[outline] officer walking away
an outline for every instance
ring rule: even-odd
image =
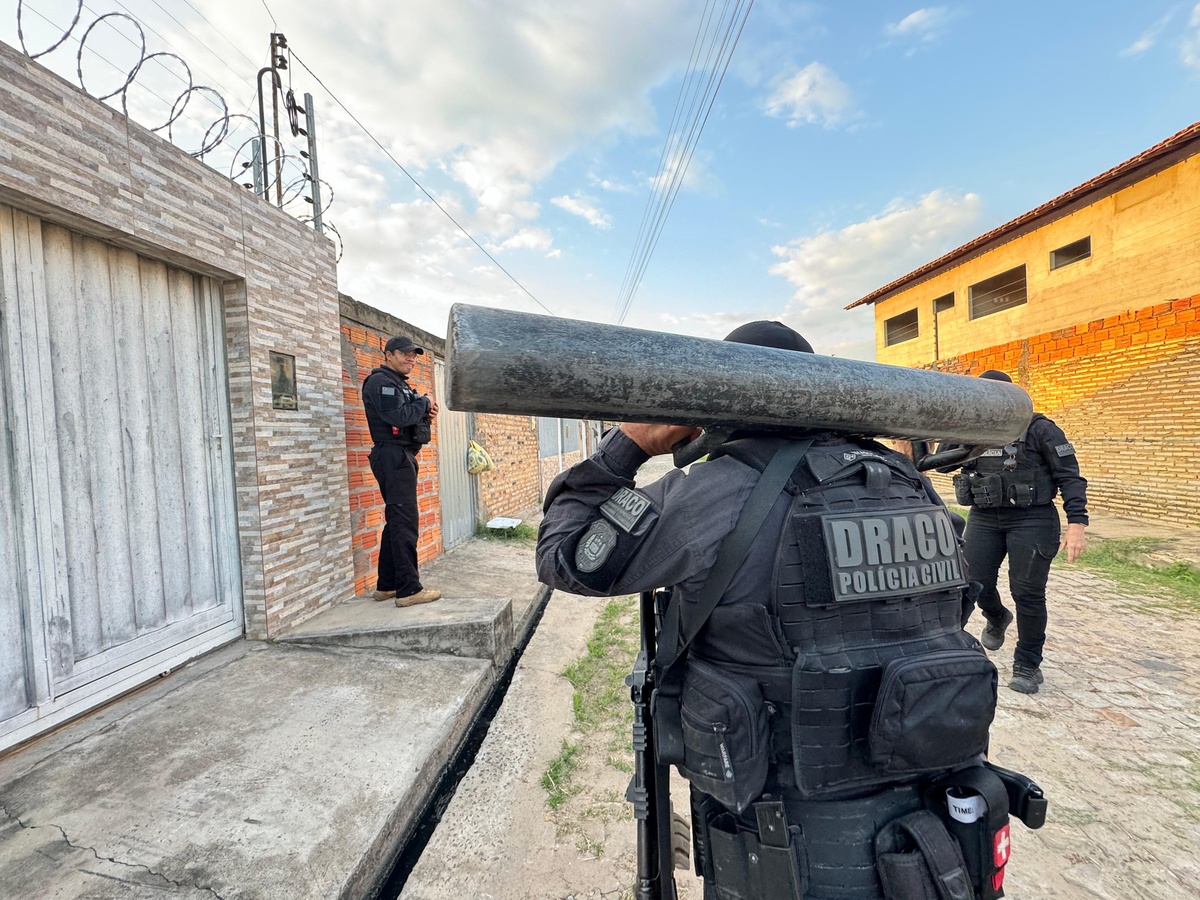
[[[1015,615],[1002,604],[997,585],[999,566],[1007,555],[1009,563],[1009,588],[1016,611],[1017,637],[1009,688],[1025,694],[1035,694],[1044,680],[1041,669],[1047,622],[1046,587],[1052,559],[1064,548],[1071,563],[1085,551],[1087,522],[1086,481],[1081,475],[1074,448],[1060,427],[1044,415],[1035,413],[1024,435],[1002,448],[990,449],[964,465],[954,479],[957,503],[971,508],[965,535],[965,554],[970,578],[984,585],[977,603],[987,623],[981,635],[981,644],[992,652],[1001,648]],[[1060,493],[1068,524],[1060,542],[1060,519],[1053,500]],[[978,377],[1012,383],[1011,376],[997,370],[987,370]]]
[[[374,446],[370,454],[370,465],[385,504],[385,523],[379,552],[377,586],[372,599],[383,601],[393,598],[398,608],[439,600],[442,592],[422,587],[418,571],[417,544],[419,533],[419,510],[417,502],[418,454],[422,446],[431,440],[431,423],[438,413],[438,405],[431,397],[417,393],[407,380],[419,355],[425,351],[407,337],[397,336],[390,339],[385,346],[383,366],[375,368],[364,380],[362,392],[367,421]]]
[[[612,596],[664,587],[673,588],[659,637],[658,654],[687,662],[677,683],[674,664],[656,660],[654,730],[659,763],[675,764],[691,784],[697,866],[705,881],[705,898],[732,897],[767,900],[831,897],[856,900],[918,896],[885,890],[875,863],[881,826],[923,810],[923,779],[979,765],[995,706],[995,668],[961,624],[962,595],[967,583],[952,516],[910,459],[864,437],[808,429],[782,434],[739,430],[686,473],[678,468],[645,487],[634,484],[638,467],[700,431],[683,426],[626,423],[606,434],[595,454],[558,476],[549,487],[537,547],[538,578],[554,588],[591,596]],[[736,328],[725,340],[812,354],[805,338],[779,322],[759,321]],[[961,864],[933,862],[938,879],[959,879],[957,897],[968,897]],[[944,827],[927,842],[956,856]],[[977,883],[996,874],[990,868],[973,876]]]

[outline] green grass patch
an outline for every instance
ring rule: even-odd
[[[547,792],[549,806],[555,810],[577,789],[571,781],[579,766],[577,755],[584,744],[607,749],[607,764],[619,771],[630,772],[629,748],[631,743],[632,709],[628,688],[623,681],[631,670],[639,648],[638,599],[635,595],[609,600],[598,617],[584,655],[570,664],[563,673],[575,689],[572,698],[574,726],[580,737],[577,744],[564,743],[562,751],[540,781]]]
[[[547,803],[552,810],[558,809],[572,791],[570,783],[571,776],[578,766],[577,755],[580,748],[579,744],[573,744],[564,740],[559,755],[553,760],[541,779],[541,784],[547,792]]]
[[[1166,546],[1161,540],[1145,537],[1116,540],[1092,540],[1084,554],[1077,560],[1076,564],[1121,584],[1154,594],[1158,601],[1154,606],[1200,610],[1200,570],[1184,562],[1163,563],[1150,555]]]
[[[535,544],[537,537],[537,529],[529,524],[521,523],[510,529],[492,529],[481,523],[476,528],[476,536],[481,539],[486,540],[504,541],[528,544]]]

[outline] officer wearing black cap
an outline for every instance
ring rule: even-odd
[[[644,487],[634,482],[642,463],[701,433],[688,426],[626,423],[608,432],[594,455],[559,475],[548,488],[537,548],[538,578],[554,588],[591,596],[613,596],[668,586],[672,592],[659,635],[654,718],[658,762],[674,764],[692,785],[692,829],[707,898],[876,900],[911,895],[885,891],[876,867],[876,836],[885,824],[923,810],[922,776],[979,764],[995,704],[996,669],[960,622],[966,573],[952,516],[910,459],[868,438],[802,429],[789,432],[738,431],[687,472],[677,469]],[[725,340],[796,352],[814,352],[803,336],[779,322],[759,321],[736,328]],[[674,686],[672,656],[683,664],[680,688]]]
[[[1073,446],[1057,423],[1036,412],[1025,433],[1004,448],[993,448],[967,463],[954,478],[956,501],[971,508],[965,535],[965,551],[970,577],[984,586],[977,603],[987,623],[980,638],[985,648],[994,651],[1000,649],[1015,615],[1001,601],[997,584],[1000,564],[1008,556],[1009,586],[1015,608],[1017,639],[1009,688],[1025,694],[1035,694],[1044,680],[1041,669],[1047,622],[1046,589],[1051,560],[1064,548],[1071,563],[1086,550],[1087,503],[1085,482]],[[1068,525],[1062,536],[1058,511],[1052,500],[1060,493]],[[987,370],[978,377],[1012,383],[1011,377],[1000,370]]]
[[[419,511],[417,500],[418,452],[431,438],[431,423],[438,413],[438,405],[430,396],[418,394],[407,381],[418,357],[426,352],[409,338],[397,335],[385,344],[383,366],[375,368],[364,380],[362,392],[367,421],[374,446],[370,454],[370,464],[385,504],[385,523],[379,552],[377,586],[373,596],[378,601],[393,599],[399,608],[438,600],[442,593],[422,587],[417,566],[417,542],[419,534]]]

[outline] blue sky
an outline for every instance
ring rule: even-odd
[[[625,325],[715,337],[752,318],[778,318],[803,331],[820,352],[870,359],[874,356],[872,312],[842,308],[871,290],[1131,157],[1200,118],[1200,3],[1130,2],[815,3],[756,0]],[[563,3],[559,0],[421,0],[417,2],[282,0],[89,0],[75,40],[93,18],[109,11],[131,11],[146,27],[147,52],[170,49],[190,62],[194,83],[215,86],[238,113],[251,105],[255,67],[264,64],[272,16],[297,55],[392,154],[543,306],[558,315],[612,322],[704,5],[673,0]],[[445,218],[301,67],[293,64],[291,84],[317,97],[322,177],[335,191],[328,213],[345,245],[338,281],[344,292],[440,335],[454,300],[545,313]],[[101,88],[106,70],[92,50],[113,62],[136,62],[123,19],[97,26],[85,55],[85,73]],[[180,76],[174,61],[159,59],[128,97],[136,118],[146,121]],[[70,22],[73,0],[29,0],[22,15],[27,42],[34,51],[58,38],[45,20]],[[208,159],[229,172],[251,125],[237,119],[241,131]],[[41,61],[74,80],[77,45],[69,41]],[[204,120],[205,97],[200,96],[174,129],[181,144]],[[0,39],[15,45],[15,1],[5,0]]]

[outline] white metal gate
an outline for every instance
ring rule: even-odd
[[[0,204],[0,748],[17,743],[241,633],[241,602],[221,302],[213,281],[66,230]]]
[[[471,415],[467,413],[452,411],[441,405],[437,419],[438,433],[438,478],[441,503],[443,549],[448,549],[473,536],[476,525],[476,497],[474,477],[467,472],[467,456],[472,427]],[[440,404],[445,394],[445,381],[444,362],[438,359],[435,363],[436,394]]]

